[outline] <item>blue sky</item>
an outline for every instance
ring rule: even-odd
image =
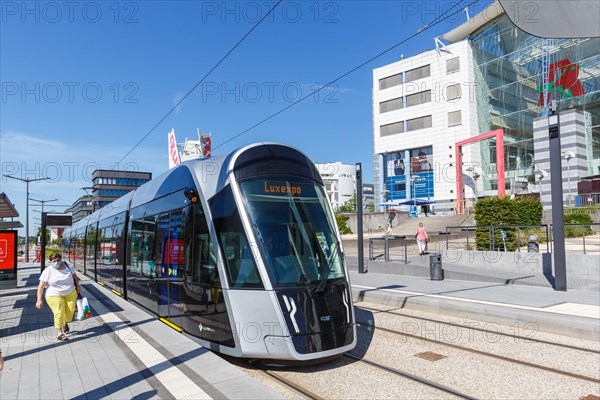
[[[3,173],[25,178],[52,177],[51,181],[30,184],[30,197],[38,199],[58,199],[57,204],[70,204],[85,192],[80,188],[91,185],[90,176],[95,168],[111,168],[163,117],[268,10],[276,2],[166,1],[98,2],[5,2],[1,2],[0,77],[2,84],[0,103],[0,159]],[[174,127],[179,142],[194,137],[197,128],[212,133],[214,154],[221,154],[255,141],[278,141],[301,148],[314,162],[363,163],[365,182],[372,182],[372,69],[435,47],[432,39],[466,20],[462,12],[367,65],[328,88],[229,143],[222,144],[239,133],[370,58],[406,38],[442,14],[456,2],[436,1],[284,1],[154,132],[124,160],[128,167],[159,174],[167,169],[167,133]],[[1,177],[0,188],[15,203],[24,223],[25,211],[25,184]],[[491,1],[484,0],[470,8],[471,17]],[[30,211],[30,223],[34,225],[39,214]],[[60,212],[65,207],[51,207]]]

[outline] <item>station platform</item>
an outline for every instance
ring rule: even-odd
[[[180,398],[201,399],[277,399],[283,396],[201,346],[191,337],[177,332],[150,314],[117,296],[80,274],[83,294],[88,298],[93,312],[92,319],[71,323],[70,341],[57,342],[51,312],[46,305],[40,312],[34,307],[39,276],[39,265],[19,264],[17,288],[0,290],[0,346],[5,359],[4,371],[0,375],[0,399],[63,398],[85,399],[89,398],[142,399]],[[572,290],[560,292],[544,287],[448,279],[433,281],[427,277],[395,275],[370,272],[362,275],[351,269],[350,276],[356,308],[367,302],[383,304],[399,309],[417,310],[514,327],[520,327],[591,340],[600,341],[600,294],[598,290]]]
[[[102,398],[125,399],[248,399],[253,398],[278,399],[282,396],[195,342],[193,338],[176,331],[151,315],[80,274],[83,295],[88,299],[93,316],[87,320],[72,322],[68,341],[57,341],[51,310],[44,302],[44,309],[38,311],[35,307],[40,266],[31,264],[19,264],[17,288],[0,290],[0,347],[5,361],[4,368],[0,375],[0,399],[97,399]]]
[[[360,307],[361,302],[378,303],[401,309],[410,309],[509,326],[529,326],[538,331],[590,340],[600,341],[600,293],[597,287],[584,286],[585,290],[573,289],[566,291],[556,291],[550,287],[519,285],[509,280],[502,282],[485,282],[473,280],[460,280],[454,279],[432,280],[427,276],[414,276],[367,272],[361,275],[355,270],[350,270],[350,279],[352,286],[355,307]]]

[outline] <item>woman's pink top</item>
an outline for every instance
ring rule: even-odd
[[[417,236],[417,240],[422,241],[426,241],[428,238],[427,232],[425,228],[423,227],[418,227],[416,232]]]

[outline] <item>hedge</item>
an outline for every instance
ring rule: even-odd
[[[540,225],[542,218],[542,205],[539,200],[528,197],[524,197],[513,199],[506,197],[490,197],[478,200],[475,204],[475,213],[474,218],[478,226],[506,226],[529,225]],[[499,228],[494,231],[494,249],[504,249],[505,245],[507,251],[513,251],[517,249],[517,232],[516,228]],[[490,249],[490,239],[491,231],[486,228],[478,228],[476,231],[476,247],[480,250],[486,250]],[[504,243],[502,239],[501,230],[506,231],[506,237]],[[520,243],[523,244],[523,238]]]
[[[582,226],[565,226],[565,237],[575,237],[585,235],[590,235],[593,233],[590,225],[584,225],[582,230]],[[590,215],[588,214],[567,213],[564,217],[564,223],[567,224],[571,223],[578,224],[592,223],[593,221]]]

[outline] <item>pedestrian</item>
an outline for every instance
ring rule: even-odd
[[[416,239],[419,251],[419,255],[424,255],[426,250],[426,246],[428,237],[426,229],[424,227],[422,221],[417,228],[415,237]]]
[[[61,255],[56,253],[50,257],[51,265],[44,269],[40,277],[40,281],[37,292],[37,298],[36,307],[39,311],[43,306],[42,295],[46,287],[46,302],[51,309],[54,315],[54,324],[57,331],[57,340],[64,341],[69,339],[66,335],[70,332],[68,322],[72,321],[76,306],[77,297],[80,292],[80,287],[79,280],[73,267],[65,262],[61,261]]]
[[[4,364],[4,361],[1,350],[0,351],[0,372],[2,372]]]
[[[390,223],[386,224],[386,228],[385,233],[386,235],[390,235],[392,234],[392,230],[390,224],[388,224]]]

